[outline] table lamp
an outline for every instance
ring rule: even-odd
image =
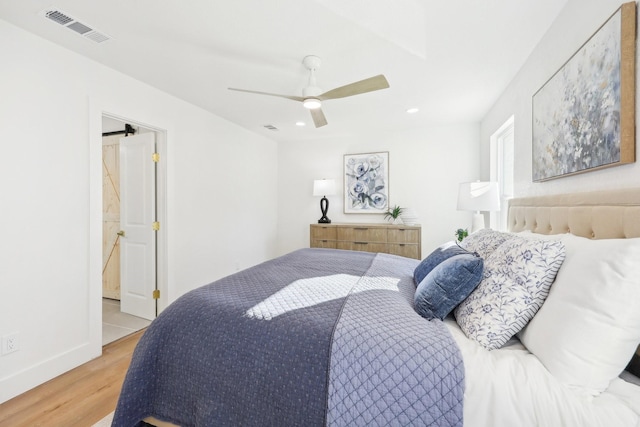
[[[323,196],[320,202],[322,217],[318,221],[318,223],[331,223],[331,220],[327,217],[327,213],[329,205],[329,200],[325,197],[328,195],[336,195],[335,180],[331,179],[322,179],[320,180],[314,180],[313,195],[316,196]]]
[[[485,228],[485,221],[484,216],[479,212],[484,211],[496,211],[500,210],[500,202],[498,186],[498,182],[467,182],[459,184],[459,189],[457,205],[457,210],[466,210],[475,212],[472,225],[472,233],[481,229]]]

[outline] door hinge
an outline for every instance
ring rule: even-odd
[[[155,289],[153,292],[153,299],[159,299],[160,297],[160,291],[159,289]]]
[[[158,154],[157,152],[152,154],[152,161],[156,163],[158,163],[160,159],[160,157],[159,152]]]
[[[157,221],[156,221],[152,223],[152,228],[154,231],[158,231],[160,228],[160,223]]]

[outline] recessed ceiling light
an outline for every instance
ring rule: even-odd
[[[412,114],[416,113],[420,110],[417,108],[410,108],[406,110],[407,113]]]
[[[299,121],[295,123],[297,127],[298,126],[301,127],[306,126],[306,123],[301,121]]]

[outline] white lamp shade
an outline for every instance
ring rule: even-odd
[[[500,200],[498,186],[497,182],[479,182],[466,182],[460,184],[459,189],[457,207],[458,210],[478,211],[496,211],[500,210]]]
[[[335,180],[331,179],[323,179],[319,180],[314,180],[313,195],[315,196],[319,196],[336,195],[336,189]]]

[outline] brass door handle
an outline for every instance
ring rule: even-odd
[[[125,237],[125,231],[121,230],[122,231],[117,232],[117,235],[123,237]]]

